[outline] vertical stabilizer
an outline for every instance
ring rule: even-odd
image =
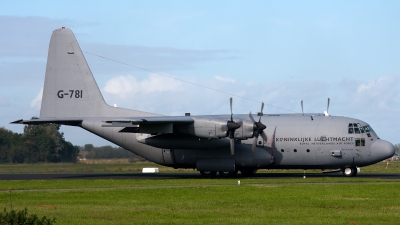
[[[41,108],[40,118],[69,118],[106,117],[118,117],[151,116],[156,114],[147,113],[138,111],[112,107],[106,104],[81,50],[71,29],[63,28],[54,30],[50,41],[45,78]]]
[[[100,109],[109,107],[105,102],[87,63],[72,31],[66,28],[54,30],[50,41],[45,78],[42,101],[40,116],[41,118],[70,117],[77,117],[100,116],[101,111]]]

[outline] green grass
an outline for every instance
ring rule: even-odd
[[[257,179],[241,179],[241,185],[237,186],[237,179],[171,179],[149,180],[46,180],[24,181],[0,181],[0,206],[9,207],[12,203],[13,209],[19,210],[27,206],[29,213],[35,213],[39,216],[57,217],[57,224],[348,224],[353,221],[362,224],[397,224],[400,219],[400,181],[396,180],[353,178],[339,178],[328,177],[324,178]],[[49,207],[36,207],[42,205],[56,206],[56,210]]]
[[[195,170],[191,169],[175,169],[148,162],[142,162],[130,163],[126,160],[91,160],[86,163],[49,163],[27,164],[0,164],[0,174],[25,174],[29,173],[33,174],[48,173],[118,173],[140,173],[143,167],[158,167],[161,173],[165,172],[168,173],[174,172],[189,173],[199,173]],[[369,166],[361,168],[361,173],[400,173],[400,160],[395,162],[391,162],[386,170],[386,162],[382,162]],[[303,170],[259,170],[259,173],[303,173]],[[321,173],[321,170],[307,170],[307,173]]]

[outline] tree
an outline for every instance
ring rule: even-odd
[[[23,134],[14,133],[11,131],[4,128],[0,128],[0,163],[24,163],[47,162],[75,162],[80,148],[64,140],[63,133],[59,131],[61,125],[53,124],[43,124],[41,125],[25,125]]]
[[[85,144],[83,148],[84,150],[89,152],[95,148],[93,145],[94,144]]]
[[[394,146],[395,150],[395,154],[399,156],[400,154],[400,144],[395,144]]]
[[[43,124],[39,125],[25,125],[24,130],[23,136],[25,140],[26,145],[30,146],[30,151],[37,153],[33,156],[29,157],[28,161],[57,162],[75,162],[77,156],[79,152],[79,147],[71,145],[73,144],[64,140],[63,132],[59,132],[61,125],[55,124]]]

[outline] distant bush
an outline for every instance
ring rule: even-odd
[[[81,149],[79,155],[80,158],[93,159],[123,159],[121,158],[129,159],[128,161],[132,163],[138,161],[146,161],[143,158],[131,152],[120,147],[104,146],[99,147],[95,147],[91,144],[85,144]]]
[[[28,212],[26,208],[24,210],[18,211],[12,210],[8,213],[5,207],[4,211],[0,213],[0,224],[3,225],[18,225],[22,224],[27,225],[50,225],[54,223],[55,223],[55,219],[56,218],[50,219],[45,216],[41,218],[39,218],[36,214],[32,214],[28,215]]]

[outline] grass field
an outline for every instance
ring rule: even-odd
[[[85,180],[43,180],[21,181],[0,181],[0,206],[20,210],[26,207],[29,213],[34,213],[39,216],[56,217],[57,224],[255,224],[348,224],[352,222],[359,224],[400,224],[400,180],[359,178],[329,177],[302,179],[300,175],[299,178],[277,179],[255,179],[239,177],[235,179],[127,179],[121,180],[107,179]],[[149,163],[129,163],[125,161],[112,160],[72,164],[12,164],[0,165],[0,173],[137,173],[144,167],[159,167],[161,172],[172,172],[177,170]],[[362,173],[400,173],[400,162],[391,162],[386,170],[386,162],[362,168]],[[303,173],[303,170],[261,170],[262,173],[293,172]],[[177,172],[199,173],[190,169]],[[307,173],[321,172],[317,170],[308,170]],[[240,178],[242,185],[237,185]]]
[[[302,179],[294,178],[290,179],[241,179],[241,186],[237,185],[237,179],[183,179],[147,180],[55,180],[33,181],[0,181],[0,201],[4,207],[18,209],[28,208],[29,212],[41,216],[56,217],[58,224],[347,224],[354,222],[361,224],[399,224],[400,218],[400,181],[394,180],[347,178],[324,178]],[[51,205],[57,208],[52,210]]]
[[[161,173],[166,172],[177,172],[198,173],[198,171],[191,169],[175,169],[148,162],[143,162],[129,163],[127,159],[115,159],[113,160],[89,160],[85,163],[49,163],[27,164],[0,164],[0,174],[25,174],[34,173],[38,174],[43,173],[140,173],[143,167],[158,167]],[[361,168],[361,173],[400,173],[400,161],[390,162],[390,163],[386,170],[386,162],[382,162],[366,167]],[[259,170],[258,173],[292,173],[294,172],[303,173],[303,170]],[[321,173],[321,170],[307,170],[307,173]]]

